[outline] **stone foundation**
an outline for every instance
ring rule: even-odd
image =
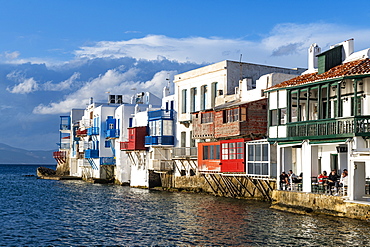
[[[362,203],[364,204],[346,201],[342,197],[319,194],[299,192],[281,191],[274,190],[272,194],[273,202],[271,207],[276,209],[298,213],[309,214],[313,213],[352,218],[356,219],[365,220],[370,220],[370,204]]]

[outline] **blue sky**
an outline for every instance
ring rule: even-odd
[[[226,59],[238,61],[242,53],[242,61],[284,67],[307,67],[307,50],[310,44],[316,43],[324,50],[335,44],[351,38],[355,39],[355,51],[370,47],[370,1],[364,1],[225,1],[211,0],[201,1],[142,1],[108,0],[104,1],[58,0],[16,0],[8,1],[0,0],[0,142],[16,147],[30,149],[47,150],[57,148],[59,119],[59,115],[66,115],[71,108],[84,108],[88,99],[92,97],[98,101],[105,101],[107,97],[105,92],[109,91],[114,94],[125,94],[128,99],[133,84],[139,90],[145,91],[149,90],[158,95],[166,82],[166,77]]]

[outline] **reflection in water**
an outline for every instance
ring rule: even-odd
[[[277,246],[370,246],[368,234],[370,226],[367,222],[334,217],[298,215],[270,209],[268,204],[255,201],[240,200],[196,194],[158,192],[126,187],[90,184],[79,181],[51,181],[19,176],[21,172],[9,168],[8,174],[4,169],[0,170],[0,204],[3,208],[0,212],[0,245],[50,245],[54,246],[99,245],[137,245],[141,246],[154,245],[188,245]]]

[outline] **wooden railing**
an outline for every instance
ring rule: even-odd
[[[361,136],[370,136],[370,116],[360,116],[356,117],[345,117],[336,119],[318,120],[309,121],[293,123],[287,123],[287,138],[304,138],[308,139],[313,138],[318,139],[323,138],[327,138]]]

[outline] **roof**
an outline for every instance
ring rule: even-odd
[[[345,77],[359,75],[370,75],[370,58],[365,59],[357,60],[339,65],[332,68],[325,73],[319,74],[317,72],[308,74],[301,75],[271,87],[264,91],[269,91],[275,89],[291,87],[301,85],[322,81],[324,81],[332,79]]]
[[[239,106],[240,106],[254,102],[260,101],[262,100],[266,100],[266,98],[261,98],[261,99],[250,101],[241,101],[240,99],[229,102],[219,105],[214,108],[215,111],[223,110],[224,109],[233,108]]]

